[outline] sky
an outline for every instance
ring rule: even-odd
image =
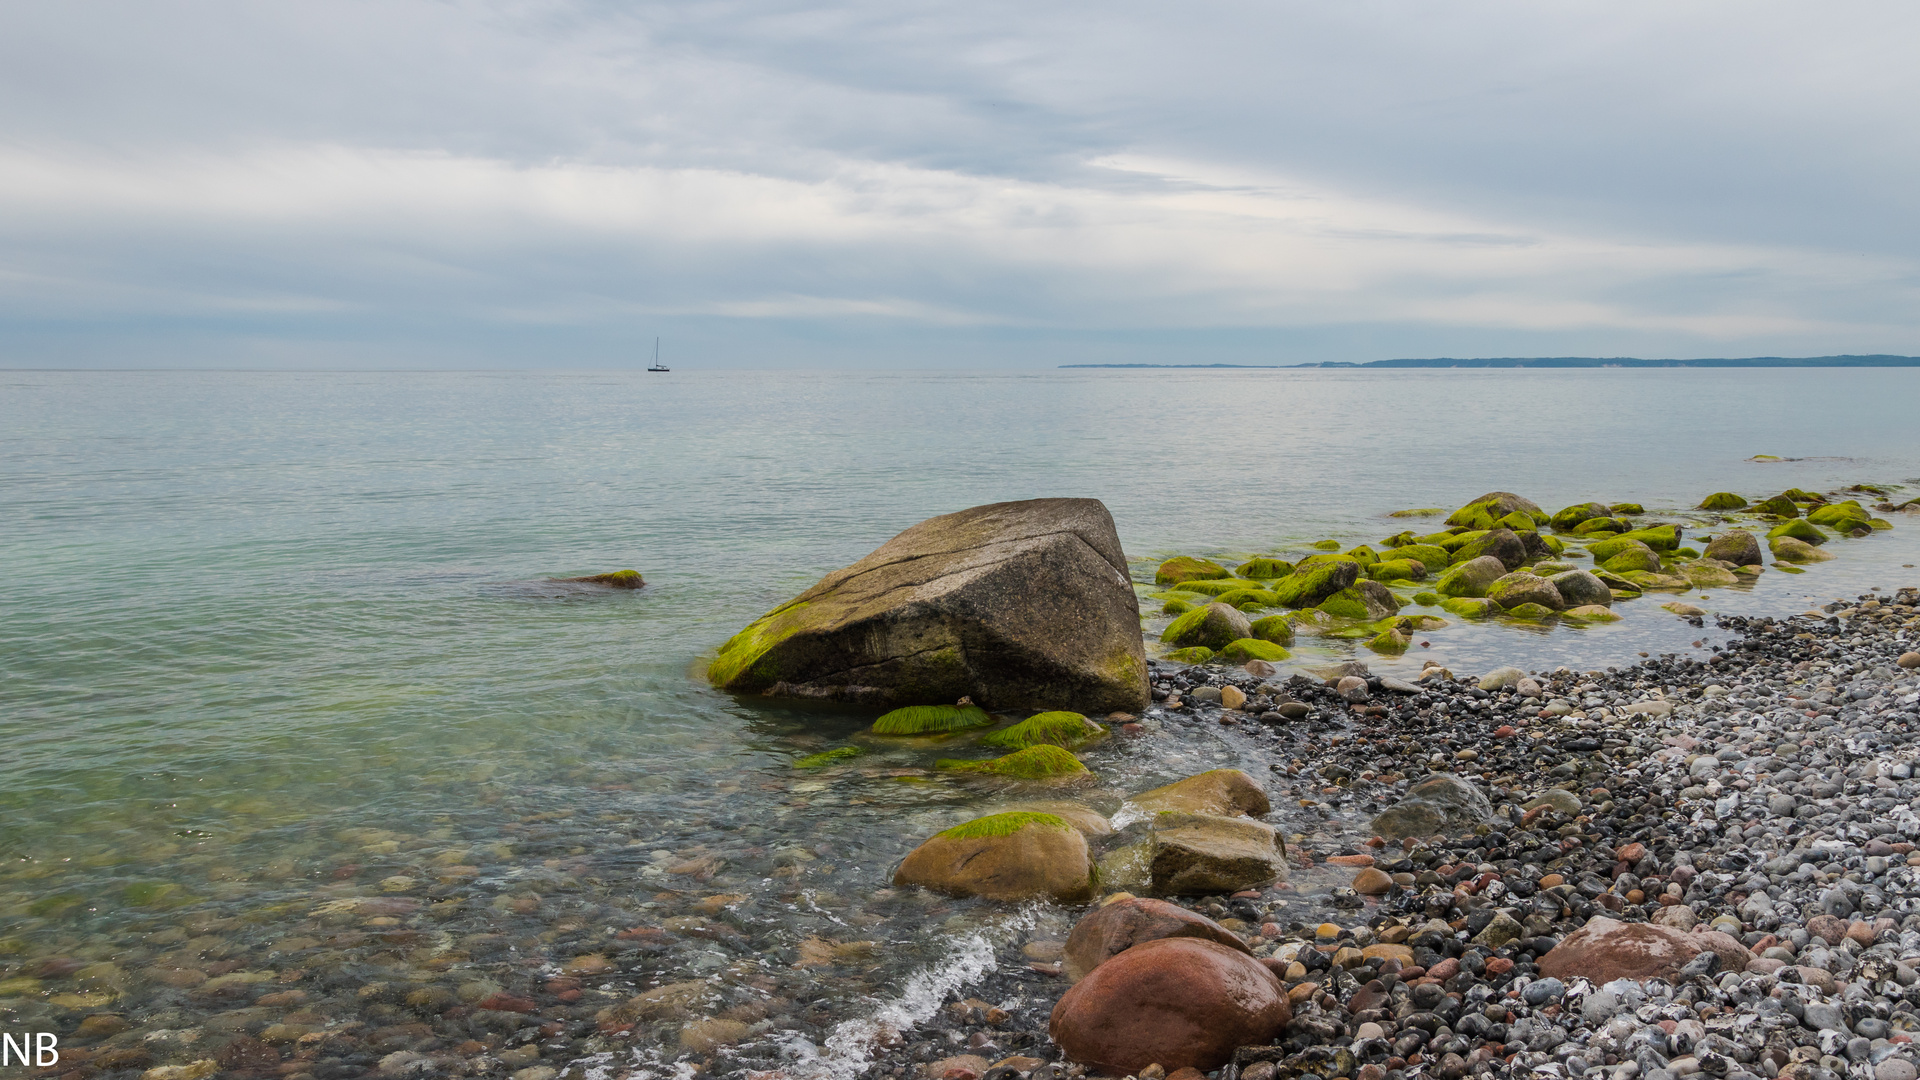
[[[168,0],[20,2],[0,6],[0,367],[642,367],[659,335],[668,362],[693,367],[1036,367],[1067,363],[1296,363],[1432,356],[1920,354],[1920,6],[1896,3],[1574,2],[880,2],[332,0],[319,4]]]

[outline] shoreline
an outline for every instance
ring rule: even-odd
[[[1242,1049],[1217,1080],[1307,1076],[1392,1080],[1409,1075],[1602,1075],[1612,1078],[1784,1076],[1814,1080],[1850,1074],[1911,1080],[1920,1061],[1920,976],[1920,818],[1915,818],[1920,688],[1920,633],[1913,588],[1828,604],[1818,617],[1720,620],[1740,636],[1706,662],[1663,656],[1603,672],[1545,674],[1539,697],[1458,681],[1414,696],[1373,689],[1365,706],[1315,694],[1316,712],[1386,706],[1396,725],[1460,744],[1445,760],[1420,760],[1401,777],[1373,775],[1374,748],[1305,741],[1297,791],[1380,802],[1430,771],[1491,777],[1496,810],[1484,837],[1289,853],[1295,866],[1332,859],[1390,875],[1385,896],[1349,896],[1350,914],[1313,927],[1286,916],[1292,887],[1177,901],[1255,942],[1254,953],[1285,959],[1297,1003],[1289,1038],[1277,1046]],[[1748,958],[1717,957],[1639,989],[1539,976],[1542,958],[1593,916],[1684,930],[1713,926],[1736,940]],[[1016,1004],[998,1026],[963,1001],[865,1073],[877,1077],[988,1075],[994,1059],[961,1060],[956,1043],[1027,1025],[1010,1044],[1043,1041],[1045,1010]],[[976,1003],[1034,992],[1012,960],[973,996]],[[1204,703],[1160,712],[1178,724],[1259,723]],[[1413,965],[1378,961],[1345,948],[1414,941]],[[1551,777],[1579,802],[1576,815],[1536,802]],[[1030,1077],[1089,1075],[1083,1067],[1042,1064],[1025,1048]],[[1494,946],[1487,927],[1512,921],[1511,938]],[[1213,672],[1208,683],[1234,682],[1233,672]]]

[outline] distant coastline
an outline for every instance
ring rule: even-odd
[[[1819,368],[1859,367],[1920,367],[1920,357],[1878,354],[1810,357],[1767,357],[1680,359],[1605,358],[1583,357],[1390,359],[1370,362],[1327,362],[1286,365],[1222,364],[1153,364],[1145,363],[1065,364],[1060,368],[1159,369],[1163,368],[1206,369],[1389,368],[1737,368],[1796,367]]]

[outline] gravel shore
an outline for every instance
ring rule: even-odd
[[[1176,738],[1182,725],[1242,725],[1271,743],[1275,818],[1294,837],[1292,883],[1254,892],[1179,901],[1236,933],[1289,985],[1294,1020],[1273,1046],[1242,1047],[1217,1080],[1503,1076],[1679,1077],[1914,1080],[1920,1069],[1920,822],[1914,760],[1920,756],[1920,594],[1908,587],[1893,595],[1869,594],[1791,618],[1719,619],[1732,638],[1707,660],[1662,656],[1602,672],[1496,672],[1468,679],[1435,668],[1414,684],[1347,671],[1271,682],[1239,669],[1158,667],[1148,721]],[[1006,946],[994,974],[884,1050],[869,1076],[999,1080],[1085,1075],[1083,1067],[1061,1062],[1046,1036],[1048,1013],[1067,981],[1054,973],[1060,944],[1043,936]],[[1562,970],[1579,943],[1552,952],[1596,918],[1656,926],[1687,953],[1664,978],[1608,981],[1619,957],[1588,949],[1577,972]],[[1477,825],[1396,841],[1366,833],[1434,773],[1457,778],[1486,798]],[[1312,824],[1346,820],[1351,841],[1314,848],[1315,837],[1344,835]],[[1215,703],[1229,683],[1246,697],[1238,711]],[[1335,867],[1348,885],[1324,886]]]

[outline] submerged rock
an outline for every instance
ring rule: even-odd
[[[1213,1070],[1228,1062],[1238,1047],[1268,1045],[1292,1017],[1291,1007],[1279,981],[1259,960],[1214,941],[1175,937],[1142,942],[1108,960],[1066,992],[1052,1010],[1048,1032],[1069,1059],[1117,1075],[1134,1075],[1154,1064],[1171,1073],[1181,1069]]]
[[[877,704],[914,704],[970,698],[990,707],[1070,708],[1085,712],[1138,711],[1147,701],[1146,667],[1138,607],[1111,517],[1096,499],[1042,499],[978,507],[924,521],[755,622],[724,644],[707,671],[712,684],[728,691],[831,698]]]
[[[1072,929],[1064,948],[1064,971],[1068,978],[1076,983],[1114,956],[1146,941],[1183,937],[1208,940],[1251,956],[1250,949],[1238,936],[1207,917],[1166,901],[1148,898],[1132,897],[1109,902],[1084,916]]]
[[[1093,894],[1093,876],[1087,843],[1081,832],[1056,815],[1028,812],[1010,812],[983,817],[937,834],[909,853],[892,878],[895,886],[915,885],[946,894],[1009,901],[1045,898],[1064,903],[1085,901]]]
[[[553,580],[568,583],[591,584],[617,589],[634,590],[644,587],[645,583],[640,572],[630,569],[607,573],[576,577],[557,578]]]
[[[1264,816],[1272,811],[1271,804],[1264,790],[1245,772],[1235,769],[1219,769],[1202,773],[1131,796],[1128,801],[1140,809],[1149,812],[1167,811],[1198,814]]]
[[[1156,584],[1171,585],[1194,581],[1226,578],[1230,576],[1226,568],[1210,560],[1187,556],[1177,556],[1162,563],[1156,570],[1155,579]]]

